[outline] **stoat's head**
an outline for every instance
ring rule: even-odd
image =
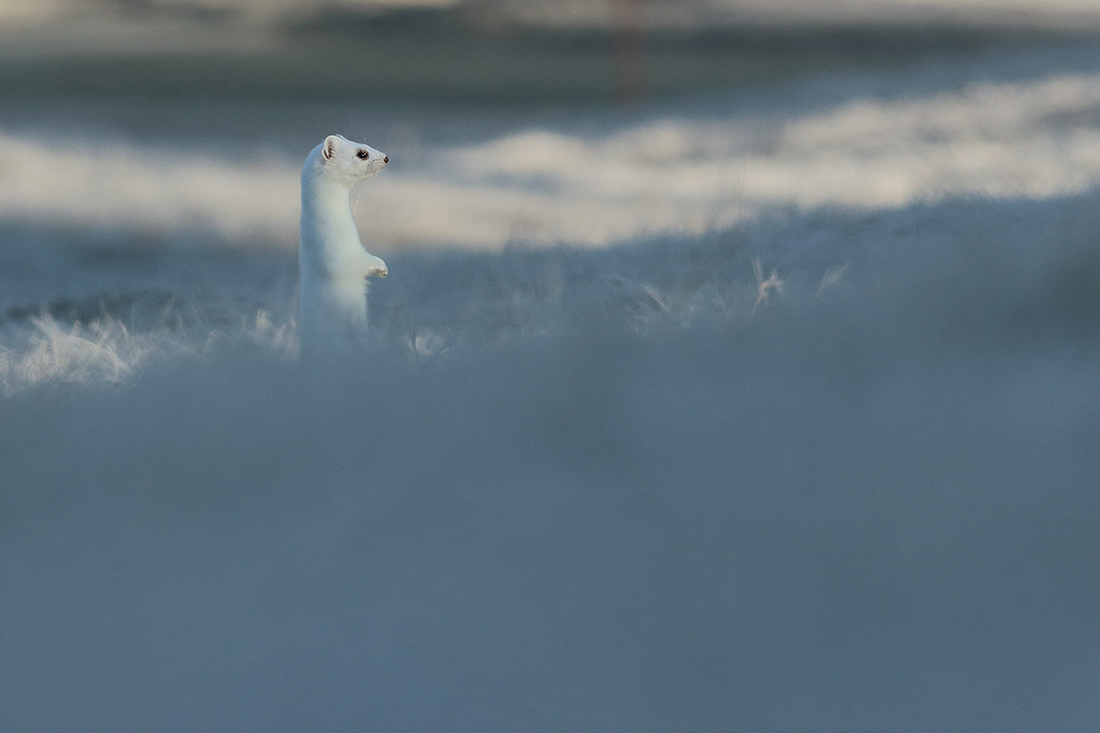
[[[376,174],[388,163],[388,157],[383,153],[367,145],[350,141],[339,135],[330,135],[315,151],[317,169],[314,173],[341,181],[349,187]]]

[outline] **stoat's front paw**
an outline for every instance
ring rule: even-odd
[[[385,263],[381,259],[377,259],[377,264],[371,267],[367,272],[368,276],[374,275],[383,278],[387,277],[388,273],[388,269]]]

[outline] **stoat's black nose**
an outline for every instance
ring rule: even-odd
[[[384,163],[388,163],[388,156],[384,156],[383,161]]]

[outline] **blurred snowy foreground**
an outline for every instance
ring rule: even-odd
[[[0,255],[0,730],[766,731],[1089,730],[1100,720],[1100,247],[1100,57],[1061,66],[1045,58],[847,77],[616,117],[534,123],[452,147],[425,150],[404,169],[393,141],[377,140],[394,164],[360,190],[364,240],[381,242],[392,275],[370,291],[374,344],[353,363],[303,366],[295,361],[294,296],[297,153],[247,170],[213,152],[163,152],[154,172],[148,142],[71,146],[60,179],[35,181],[44,152],[29,131],[3,133],[5,172]]]

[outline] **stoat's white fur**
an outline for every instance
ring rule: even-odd
[[[389,160],[385,154],[364,144],[352,142],[339,135],[330,135],[308,155],[301,175],[301,210],[299,335],[304,351],[342,350],[363,342],[367,326],[366,277],[372,275],[387,276],[388,270],[383,260],[366,252],[360,241],[350,208],[349,193],[354,185],[376,174]]]

